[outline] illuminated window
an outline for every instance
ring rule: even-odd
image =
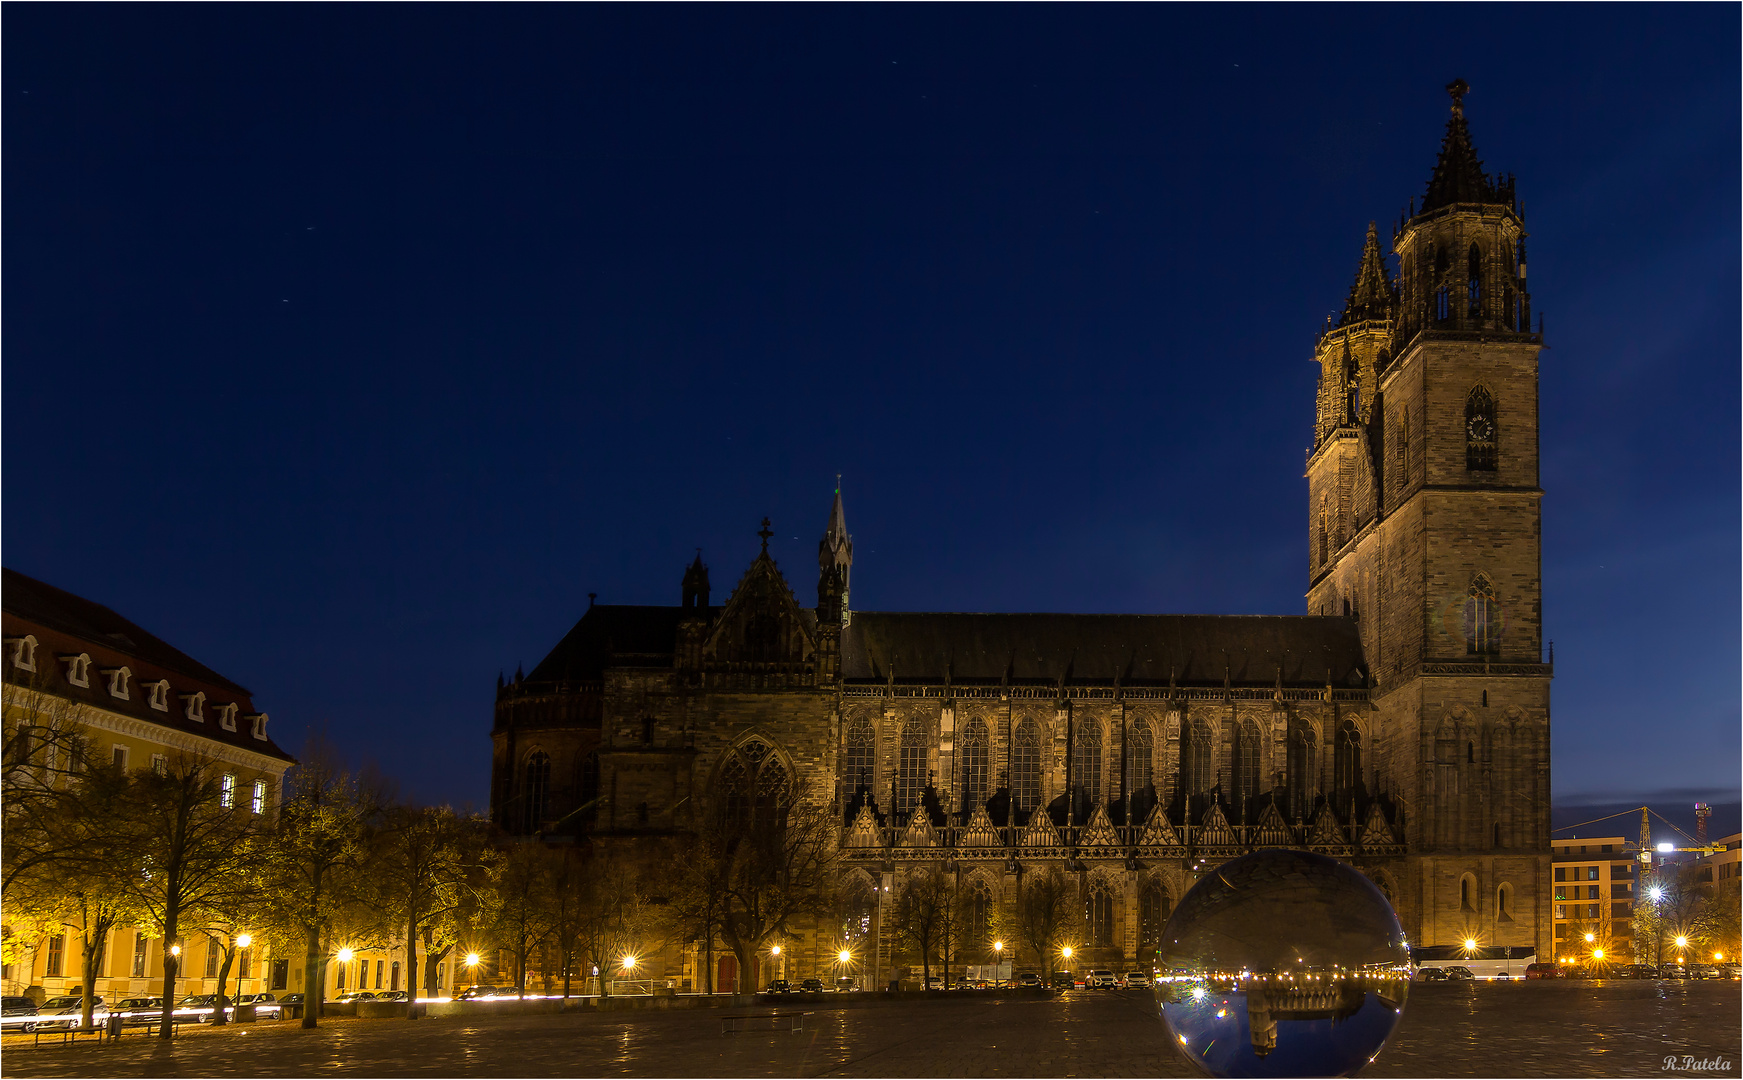
[[[1087,719],[1078,723],[1074,741],[1071,779],[1075,789],[1092,803],[1100,800],[1103,757],[1103,734],[1101,726],[1097,721]]]
[[[970,720],[964,730],[960,754],[963,784],[960,808],[965,812],[972,812],[973,808],[986,800],[989,794],[989,736],[987,726],[983,720],[977,717]]]
[[[855,794],[875,790],[875,736],[870,720],[862,716],[851,722],[845,737],[845,748],[843,756],[843,778],[846,789]]]
[[[224,808],[232,808],[235,803],[235,797],[236,777],[232,774],[223,774],[220,779],[220,805]]]
[[[258,815],[264,812],[266,805],[266,780],[258,779],[253,782],[251,802],[251,813]]]
[[[1014,806],[1021,811],[1034,810],[1041,802],[1041,774],[1040,739],[1037,725],[1033,719],[1025,719],[1018,724],[1012,751],[1012,794]]]
[[[900,739],[894,810],[903,814],[911,810],[919,803],[926,779],[927,767],[927,749],[925,733],[918,718],[910,718],[903,730]]]

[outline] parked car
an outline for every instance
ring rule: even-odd
[[[1662,964],[1659,969],[1659,977],[1667,979],[1684,979],[1690,977],[1688,965],[1680,963],[1671,962]]]
[[[1043,985],[1041,978],[1037,973],[1029,972],[1019,974],[1016,981],[1019,988],[1038,988]]]
[[[1153,984],[1149,973],[1141,971],[1132,971],[1125,974],[1125,984],[1127,988],[1148,988]]]
[[[1533,963],[1526,967],[1524,975],[1525,979],[1548,979],[1565,977],[1563,973],[1555,963]]]
[[[1689,969],[1691,978],[1706,979],[1716,979],[1725,977],[1717,966],[1709,964],[1690,964]]]
[[[806,978],[801,981],[799,988],[799,992],[806,993],[822,993],[825,987],[819,978]]]
[[[1657,969],[1650,965],[1642,964],[1625,964],[1612,968],[1611,977],[1621,979],[1657,979]]]
[[[1449,981],[1449,976],[1444,968],[1436,967],[1422,967],[1417,973],[1417,981],[1425,982],[1436,981]]]
[[[1461,965],[1450,965],[1444,969],[1449,980],[1456,981],[1472,980],[1476,978],[1475,973],[1468,967]]]
[[[498,988],[485,984],[474,984],[454,995],[455,1000],[474,1000],[488,998],[496,994]]]
[[[0,1015],[7,1016],[14,1016],[35,1015],[38,1011],[37,1003],[31,998],[24,996],[5,996],[0,998]]]
[[[1091,969],[1087,974],[1084,982],[1085,988],[1101,988],[1108,989],[1117,988],[1118,983],[1115,975],[1111,970],[1103,969]]]
[[[928,990],[934,990],[941,991],[946,989],[944,978],[940,975],[932,975],[925,978],[925,988]]]
[[[285,1006],[297,1005],[299,1006],[305,1003],[305,996],[301,993],[289,993],[279,1002]]]
[[[134,1024],[145,1023],[162,1015],[162,999],[157,997],[134,997],[118,1000],[110,1009],[111,1015],[120,1014],[123,1024]]]
[[[390,990],[379,993],[375,995],[376,1000],[397,1001],[404,1001],[408,1000],[408,995],[406,991],[402,990]]]
[[[361,1001],[374,1000],[376,996],[374,993],[365,991],[348,991],[339,995],[334,999],[336,1003],[352,1003]]]
[[[1721,965],[1723,977],[1735,980],[1743,979],[1743,965],[1735,963]]]
[[[82,994],[60,996],[48,999],[39,1007],[36,1015],[39,1019],[21,1026],[26,1031],[53,1029],[70,1029],[78,1027],[82,1021]],[[104,1005],[104,998],[96,997],[93,1003],[95,1008]]]
[[[1076,984],[1073,974],[1069,971],[1055,971],[1052,975],[1051,986],[1053,990],[1072,990]]]
[[[253,1004],[258,1005],[277,1002],[275,994],[268,992],[238,996],[238,1004]]]
[[[792,992],[792,988],[790,982],[786,980],[774,980],[769,983],[764,992],[767,994],[787,994]]]
[[[835,989],[839,992],[857,992],[860,988],[854,978],[850,976],[840,976],[835,981]]]

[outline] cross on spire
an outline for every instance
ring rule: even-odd
[[[766,555],[769,538],[773,535],[770,527],[771,523],[769,518],[765,517],[762,521],[758,534],[762,541],[762,552]]]
[[[1462,115],[1462,98],[1470,89],[1469,85],[1462,79],[1457,79],[1447,85],[1446,89],[1452,100],[1451,112]]]

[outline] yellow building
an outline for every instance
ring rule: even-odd
[[[220,764],[223,795],[241,811],[269,816],[276,811],[284,774],[294,760],[270,738],[267,714],[257,709],[250,692],[108,608],[6,568],[0,585],[4,714],[9,738],[21,729],[74,725],[90,740],[94,754],[131,769],[161,767],[176,754],[199,754]],[[7,994],[59,994],[82,985],[77,932],[51,933],[32,944],[8,950],[9,962],[0,973]],[[163,943],[148,926],[115,929],[106,945],[96,985],[101,997],[151,996],[162,993]],[[222,961],[220,944],[196,927],[184,930],[178,994],[214,992]],[[285,989],[291,965],[265,955],[262,947],[250,941],[251,948],[240,948],[230,974],[232,994]]]
[[[1624,963],[1633,961],[1632,923],[1637,863],[1625,847],[1630,841],[1620,836],[1552,839],[1552,886],[1555,952],[1556,962],[1588,963],[1600,949],[1603,961]]]

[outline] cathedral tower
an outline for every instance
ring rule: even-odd
[[[1366,741],[1369,765],[1396,778],[1413,865],[1399,900],[1413,943],[1447,944],[1472,938],[1484,944],[1550,947],[1548,722],[1550,668],[1543,662],[1536,370],[1542,337],[1531,329],[1523,250],[1525,231],[1512,180],[1485,175],[1465,121],[1463,81],[1448,86],[1453,110],[1426,194],[1397,224],[1392,244],[1400,270],[1396,282],[1388,276],[1372,225],[1349,300],[1315,350],[1321,369],[1314,448],[1309,460],[1309,613],[1356,617],[1376,706]]]

